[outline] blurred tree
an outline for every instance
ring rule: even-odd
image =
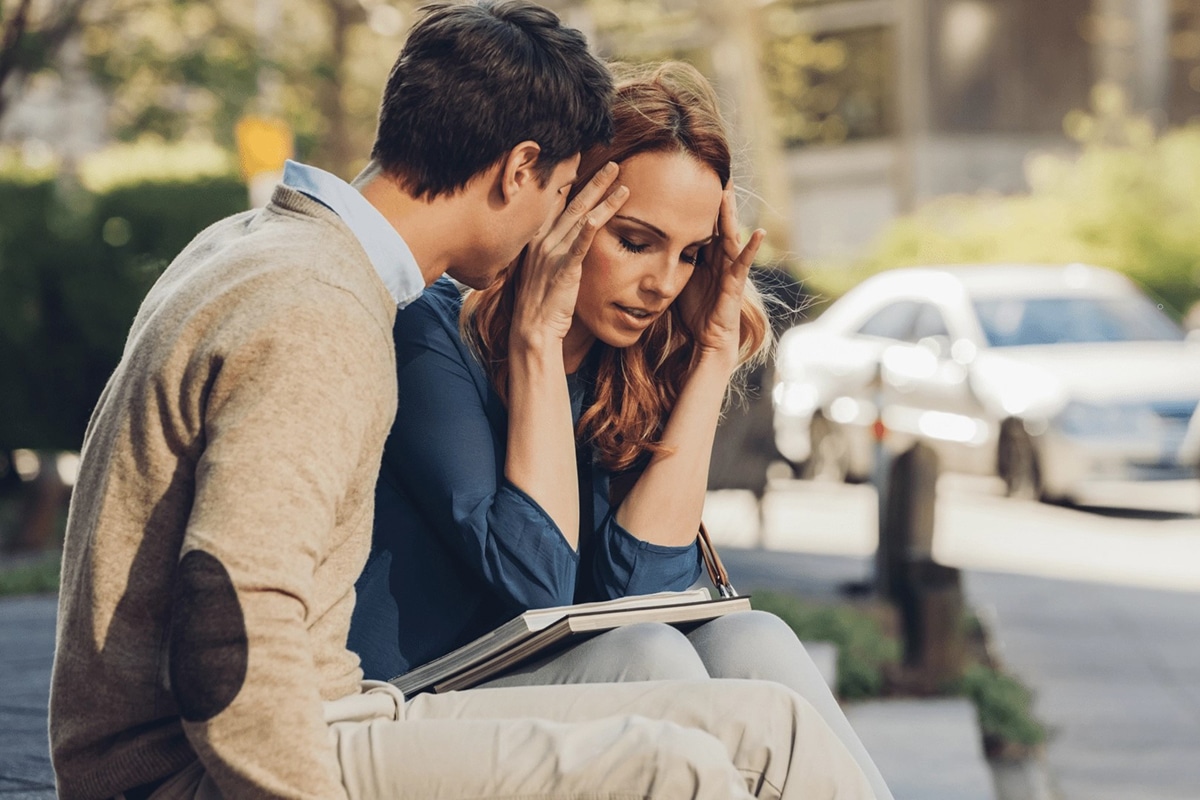
[[[231,147],[234,124],[247,111],[283,116],[295,130],[300,157],[346,177],[362,166],[373,137],[378,94],[407,29],[413,3],[370,0],[258,0],[254,3],[232,0],[197,3],[184,0],[110,0],[122,9],[86,27],[82,39],[91,69],[113,97],[110,123],[116,136],[128,140],[151,132],[171,141],[200,133]]]
[[[19,94],[21,86],[30,75],[52,66],[59,51],[68,38],[78,30],[82,11],[90,0],[46,0],[36,3],[32,0],[0,0],[0,120],[11,99]]]
[[[417,0],[212,0],[202,3],[191,0],[0,0],[0,116],[29,76],[58,69],[55,57],[67,41],[78,41],[90,73],[111,98],[107,123],[115,138],[129,141],[150,134],[171,142],[188,137],[210,138],[232,149],[234,124],[246,112],[282,116],[295,131],[301,157],[344,176],[361,168],[373,138],[379,93],[409,24]]]

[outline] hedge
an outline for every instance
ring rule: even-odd
[[[120,356],[127,331],[143,296],[174,255],[208,224],[247,207],[246,188],[236,177],[149,181],[92,192],[69,180],[0,175],[0,448],[78,449],[93,406]]]

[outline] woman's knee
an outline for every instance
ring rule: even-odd
[[[778,679],[777,673],[781,667],[786,669],[798,659],[807,658],[802,645],[790,627],[775,615],[760,611],[747,611],[720,617],[694,630],[688,637],[713,677]]]
[[[721,641],[727,647],[741,649],[752,649],[765,646],[776,647],[799,647],[799,642],[793,630],[777,616],[765,611],[752,610],[727,615],[715,619],[696,630],[702,630]]]
[[[665,624],[650,622],[624,626],[604,634],[606,640],[604,658],[621,671],[620,680],[634,681],[707,678],[708,673],[688,638],[675,628]]]

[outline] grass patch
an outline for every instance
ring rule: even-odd
[[[0,568],[0,596],[5,596],[54,592],[59,588],[61,564],[61,553],[48,553],[34,560],[26,561],[17,565]]]

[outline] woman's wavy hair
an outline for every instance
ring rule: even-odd
[[[683,386],[695,356],[694,338],[674,304],[642,334],[635,346],[617,349],[597,343],[592,353],[596,364],[592,401],[581,416],[576,435],[594,446],[601,464],[611,471],[622,471],[640,464],[647,457],[666,450],[660,441],[664,424]],[[726,187],[731,173],[730,146],[713,87],[694,67],[680,61],[641,66],[613,65],[617,88],[613,104],[615,134],[610,144],[594,146],[583,153],[571,198],[609,161],[620,163],[638,154],[650,152],[685,153],[712,168]],[[460,324],[464,338],[471,344],[501,397],[508,403],[508,336],[514,311],[519,259],[503,280],[487,289],[471,292],[465,298]],[[763,360],[772,335],[760,292],[748,281],[741,312],[739,358],[741,366],[731,388],[739,392],[746,372]]]

